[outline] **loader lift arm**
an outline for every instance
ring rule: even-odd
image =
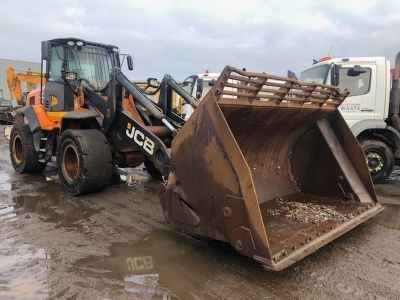
[[[124,75],[119,68],[114,68],[110,75],[110,81],[108,85],[107,100],[105,100],[96,93],[87,88],[84,90],[87,94],[87,101],[99,110],[103,116],[101,127],[101,131],[110,137],[114,151],[119,151],[126,148],[135,147],[147,157],[152,163],[155,168],[159,170],[164,178],[168,178],[169,170],[169,151],[165,144],[160,140],[159,136],[171,135],[172,137],[177,135],[182,125],[164,114],[161,108],[146,97],[144,92]],[[149,112],[149,115],[155,119],[153,123],[145,126],[124,112],[120,102],[117,99],[121,93],[121,87],[131,94],[137,103]],[[138,111],[143,113],[140,107]],[[178,85],[177,89],[180,89]]]
[[[160,108],[145,96],[143,92],[134,84],[118,69],[114,69],[111,74],[111,79],[113,82],[113,77],[115,77],[115,80],[119,82],[128,92],[132,94],[135,100],[136,101],[147,110],[149,111],[152,116],[163,124],[169,129],[170,129],[174,137],[177,134],[180,127],[178,124],[169,121],[166,116]],[[115,86],[113,83],[111,86]]]
[[[184,119],[176,113],[173,108],[174,96],[178,95],[182,98],[185,103],[189,104],[192,108],[197,108],[200,102],[185,90],[168,74],[166,74],[160,83],[155,84],[152,82],[157,81],[155,78],[149,78],[147,81],[147,87],[141,90],[147,95],[154,95],[159,93],[159,100],[156,105],[161,108],[164,114],[169,118],[182,125],[186,122]],[[156,90],[150,92],[146,92],[146,90],[149,86]]]
[[[165,109],[162,110],[166,111],[167,109],[171,111],[171,107],[168,107],[168,104],[170,104],[170,101],[165,101],[169,98],[165,95],[168,92],[168,88],[172,89],[176,93],[183,98],[186,103],[191,105],[193,108],[197,108],[200,102],[186,91],[179,86],[178,84],[170,75],[166,74],[163,79],[161,85],[161,94],[164,94],[164,96],[165,97],[161,97],[161,102],[159,105]]]

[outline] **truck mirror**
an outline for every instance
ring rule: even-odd
[[[51,46],[51,42],[49,41],[42,41],[41,54],[42,52],[42,60],[46,60],[47,61],[51,60],[52,54]]]
[[[213,79],[208,82],[208,86],[214,86],[214,85],[216,81],[217,80]]]
[[[338,65],[334,64],[331,70],[331,84],[335,86],[338,86],[339,84],[339,69]]]
[[[196,94],[196,98],[199,99],[202,97],[203,87],[203,79],[199,78],[197,80],[197,87]]]
[[[347,75],[353,77],[359,76],[360,74],[365,73],[366,73],[366,69],[361,67],[360,65],[355,65],[355,66],[351,68],[347,71]]]
[[[131,56],[129,55],[128,54],[127,59],[128,69],[131,70],[133,70],[133,61]]]

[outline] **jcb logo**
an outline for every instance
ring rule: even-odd
[[[140,131],[134,127],[129,123],[127,123],[127,127],[126,132],[127,136],[132,139],[133,137],[134,142],[141,147],[148,153],[151,155],[155,152],[154,151],[155,143],[146,136]]]
[[[144,270],[153,269],[154,267],[153,260],[152,256],[142,256],[144,257],[139,256],[137,257],[130,257],[126,259],[127,267],[127,269],[131,271],[140,270]]]

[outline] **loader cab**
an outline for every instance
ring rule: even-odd
[[[42,72],[45,68],[45,75],[47,82],[43,93],[45,109],[49,111],[55,111],[74,110],[74,89],[80,85],[90,87],[93,91],[101,93],[106,91],[111,71],[114,68],[120,68],[119,50],[116,46],[100,44],[72,38],[66,39],[56,39],[42,42]],[[128,59],[128,66],[132,66],[131,59]]]

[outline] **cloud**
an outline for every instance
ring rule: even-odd
[[[331,2],[309,0],[297,1],[282,0],[278,1],[250,0],[239,2],[221,0],[210,1],[155,0],[151,2],[142,0],[102,2],[91,0],[51,1],[37,0],[34,5],[28,0],[20,0],[16,10],[14,1],[3,0],[0,6],[0,25],[3,29],[1,58],[34,61],[40,61],[40,41],[60,37],[74,37],[120,46],[121,52],[131,54],[135,63],[135,70],[127,75],[133,79],[144,79],[148,77],[161,77],[167,72],[180,81],[190,74],[203,72],[209,66],[212,72],[219,72],[227,65],[280,75],[285,75],[288,68],[298,73],[311,64],[313,58],[318,58],[330,54],[334,56],[387,56],[392,63],[398,50],[397,33],[400,23],[400,3],[380,0],[360,1],[339,0]]]

